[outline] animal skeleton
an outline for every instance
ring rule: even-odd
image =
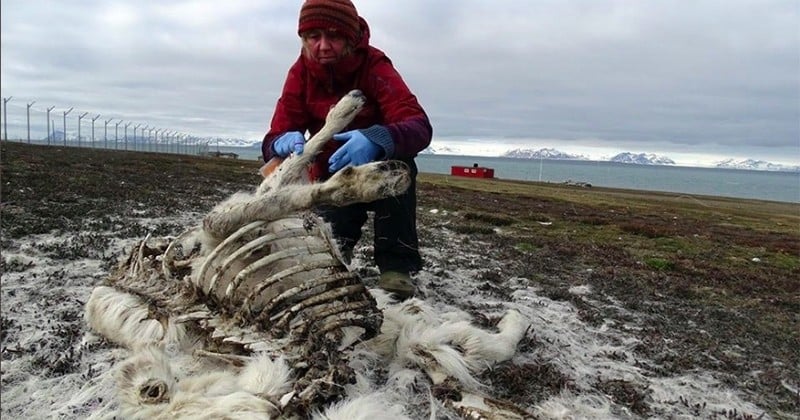
[[[415,299],[398,304],[382,292],[367,290],[356,273],[347,268],[328,227],[317,215],[305,211],[321,204],[341,206],[357,202],[367,202],[403,193],[410,183],[407,167],[398,161],[378,162],[343,169],[324,182],[311,184],[304,180],[305,169],[333,134],[342,130],[358,113],[366,100],[359,91],[350,92],[331,110],[322,130],[309,140],[302,155],[289,157],[251,194],[238,193],[217,206],[204,219],[202,224],[173,239],[143,239],[104,286],[96,287],[86,305],[86,321],[94,331],[134,353],[117,368],[120,411],[125,418],[219,418],[277,418],[306,417],[344,396],[347,384],[355,381],[355,372],[348,362],[348,351],[365,347],[388,359],[423,368],[435,386],[437,397],[466,418],[525,418],[526,411],[481,395],[481,386],[472,375],[492,363],[510,358],[528,326],[518,312],[509,312],[498,325],[499,333],[490,334],[467,323],[440,320],[422,301]],[[348,408],[337,405],[324,416],[347,415]],[[376,407],[375,415],[386,416],[385,408]],[[354,410],[369,414],[366,405]]]

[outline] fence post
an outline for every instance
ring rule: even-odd
[[[119,125],[124,121],[122,120],[121,120],[117,122],[115,126],[115,143],[114,148],[115,150],[118,149],[118,129]]]
[[[54,106],[47,108],[47,144],[50,145],[51,143],[51,129],[50,122],[51,124],[50,116],[50,112],[56,107]]]
[[[129,126],[133,124],[132,122],[128,122],[128,123],[124,125],[124,142],[125,148],[124,150],[128,151],[128,145],[127,130]]]
[[[113,118],[106,121],[105,119],[104,122],[104,148],[107,149],[108,149],[108,145],[107,130],[108,125],[113,119]]]
[[[8,98],[3,98],[3,111],[4,133],[4,140],[8,142],[7,129],[7,103],[13,99],[13,96],[9,96]]]
[[[30,138],[30,109],[33,104],[35,104],[36,101],[27,104],[26,114],[27,116],[27,141],[29,145],[31,143]]]
[[[100,113],[90,120],[92,120],[92,141],[91,148],[95,148],[95,121],[100,117]]]
[[[66,124],[66,115],[70,113],[73,109],[73,107],[72,107],[68,110],[63,112],[63,145],[66,146],[67,144]]]
[[[83,114],[78,117],[78,147],[81,147],[81,121],[88,113],[89,112],[84,112]]]

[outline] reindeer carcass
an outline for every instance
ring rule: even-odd
[[[333,134],[343,129],[361,109],[365,97],[355,90],[343,98],[330,112],[324,128],[308,141],[303,155],[289,157],[266,178],[253,194],[237,193],[210,212],[200,225],[173,239],[144,239],[106,284],[95,289],[87,304],[86,317],[92,330],[132,351],[133,356],[119,365],[117,373],[121,414],[133,418],[215,418],[220,412],[231,418],[303,417],[344,396],[345,385],[354,381],[354,373],[348,362],[348,352],[356,346],[368,346],[390,358],[404,357],[425,370],[435,385],[457,391],[444,393],[439,396],[464,416],[475,418],[492,415],[526,417],[524,411],[481,397],[470,374],[484,364],[509,358],[527,326],[517,313],[509,313],[499,334],[489,334],[463,324],[460,331],[472,328],[473,337],[468,339],[447,333],[429,334],[427,343],[418,339],[442,326],[413,306],[423,304],[417,299],[387,308],[387,298],[382,295],[383,311],[358,277],[343,261],[327,224],[310,210],[320,204],[337,205],[372,201],[402,193],[410,183],[407,167],[399,162],[377,162],[341,170],[323,183],[304,182],[306,167]],[[498,351],[489,351],[501,338],[508,342]],[[184,360],[177,369],[168,360]],[[460,352],[441,351],[457,347]],[[407,335],[414,328],[421,334]]]

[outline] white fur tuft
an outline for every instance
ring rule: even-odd
[[[120,417],[127,419],[172,419],[176,418],[209,419],[225,418],[232,419],[271,418],[279,412],[278,407],[261,393],[280,393],[287,389],[289,370],[282,358],[273,363],[266,355],[259,356],[246,366],[241,377],[230,371],[211,371],[183,377],[176,377],[170,367],[170,360],[161,347],[147,344],[120,365],[116,375],[120,392]]]
[[[147,304],[134,295],[119,291],[111,287],[99,286],[94,289],[86,305],[84,316],[86,321],[90,328],[110,341],[131,349],[158,342],[169,343],[181,343],[186,341],[187,336],[185,327],[169,321],[166,330],[158,320],[151,319]]]
[[[316,412],[312,418],[315,420],[375,420],[379,419],[392,420],[405,420],[410,418],[405,415],[401,407],[386,402],[381,394],[370,394],[337,403],[329,407],[322,413]]]
[[[239,375],[238,380],[238,385],[244,390],[254,394],[260,394],[272,396],[280,396],[290,391],[292,387],[292,374],[291,370],[283,357],[273,360],[266,354],[263,353],[256,356],[247,364]]]

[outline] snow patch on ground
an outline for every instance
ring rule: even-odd
[[[520,364],[547,361],[570,379],[571,386],[545,398],[527,409],[544,418],[578,418],[639,417],[597,385],[620,380],[648,391],[647,402],[654,417],[707,417],[730,411],[760,415],[763,410],[741,399],[736,391],[721,384],[712,372],[694,371],[675,377],[659,377],[652,362],[637,358],[633,348],[641,342],[629,332],[637,327],[609,319],[596,327],[583,322],[572,304],[541,296],[535,284],[524,278],[503,279],[504,294],[481,290],[483,273],[497,271],[504,263],[479,252],[475,240],[468,241],[444,228],[433,228],[447,246],[422,248],[427,267],[415,277],[422,296],[438,313],[465,312],[465,301],[488,317],[498,317],[510,309],[516,309],[532,324],[527,337],[538,345],[517,353],[511,363]],[[108,262],[121,258],[140,237],[119,238],[113,230],[29,236],[12,242],[3,252],[2,307],[2,418],[111,418],[114,407],[113,366],[128,354],[88,332],[82,318],[84,305],[92,289],[104,281],[113,265]],[[384,381],[376,381],[385,371],[369,353],[356,353],[351,361],[361,376],[358,382],[350,387],[350,395],[378,397],[404,408],[411,418],[453,418],[453,414],[432,399],[426,378],[418,369],[397,369]],[[185,213],[162,219],[123,219],[125,223],[147,226],[175,225],[187,228],[201,220],[199,213]],[[369,286],[377,272],[370,264],[370,246],[361,246],[353,261]],[[587,286],[574,286],[569,293],[590,301],[593,291]],[[81,249],[100,243],[100,249]],[[636,319],[635,313],[625,319]]]

